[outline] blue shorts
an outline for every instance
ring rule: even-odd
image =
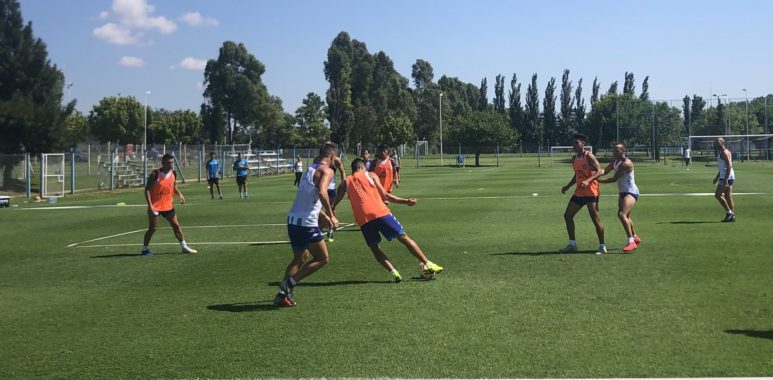
[[[728,186],[732,186],[734,183],[734,179],[729,179],[727,183],[728,183]],[[719,179],[718,184],[721,185],[724,181],[723,179]]]
[[[333,200],[335,199],[337,194],[336,189],[328,189],[327,192],[329,199],[332,205]]]
[[[580,206],[584,206],[589,203],[598,203],[599,197],[585,196],[581,196],[573,195],[570,201]]]
[[[294,250],[299,251],[307,249],[310,244],[324,240],[323,239],[323,235],[319,227],[308,227],[289,224],[287,226],[291,246]]]
[[[623,198],[627,196],[628,195],[632,196],[638,202],[639,194],[627,192],[620,192],[619,195],[620,198]]]
[[[401,236],[405,235],[404,229],[397,219],[390,213],[387,215],[371,221],[361,226],[361,231],[368,246],[378,245],[381,241],[380,233],[390,241]]]
[[[244,176],[238,176],[236,177],[236,181],[237,185],[242,185],[247,183],[247,177],[246,175]]]

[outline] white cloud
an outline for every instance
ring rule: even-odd
[[[219,24],[218,20],[214,18],[208,17],[204,17],[198,12],[187,12],[178,19],[192,26],[218,26]]]
[[[168,34],[172,33],[177,29],[177,25],[172,21],[162,16],[153,16],[154,6],[148,4],[146,0],[113,0],[112,8],[112,12],[104,11],[100,13],[100,19],[104,19],[112,16],[116,22],[110,22],[100,27],[94,29],[94,35],[101,39],[113,44],[140,44],[138,30],[154,30],[164,34]]]
[[[186,57],[177,64],[170,67],[171,69],[175,69],[179,68],[181,69],[202,71],[206,68],[207,60],[203,60],[190,57]]]
[[[119,60],[118,64],[126,67],[137,68],[143,67],[145,64],[144,60],[141,58],[129,56],[124,56]]]
[[[139,42],[138,38],[132,35],[131,31],[123,27],[113,23],[108,23],[93,30],[93,34],[97,37],[111,44],[124,45],[129,45],[138,44]]]

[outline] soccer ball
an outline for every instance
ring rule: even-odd
[[[418,271],[420,277],[425,280],[430,280],[434,278],[435,273],[429,270],[425,264],[420,262]]]

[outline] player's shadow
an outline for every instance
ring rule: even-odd
[[[281,307],[274,305],[272,301],[262,301],[264,302],[248,303],[243,303],[225,304],[213,305],[207,306],[207,309],[215,311],[230,312],[236,313],[245,312],[259,312],[275,310]]]
[[[495,256],[506,256],[510,255],[531,256],[556,255],[565,255],[588,254],[595,254],[596,250],[582,250],[577,252],[571,253],[561,253],[556,250],[549,251],[532,251],[514,252],[492,253],[488,255]]]
[[[721,221],[672,221],[668,222],[658,222],[655,224],[674,224],[683,225],[700,224],[721,223]]]
[[[118,254],[112,254],[102,255],[92,256],[89,258],[109,258],[128,257],[137,257],[142,255],[139,253],[120,253]]]
[[[749,337],[768,339],[773,340],[773,330],[766,330],[768,331],[760,330],[745,330],[731,329],[729,330],[725,330],[724,332],[731,334],[745,335]]]
[[[316,287],[339,286],[351,285],[374,284],[390,284],[394,281],[374,281],[352,280],[347,281],[341,281],[319,282],[302,282],[296,285],[299,287]],[[273,287],[278,287],[280,283],[276,281],[274,282],[268,282],[267,285]]]

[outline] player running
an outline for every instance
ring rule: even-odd
[[[328,197],[331,202],[336,199],[337,191],[336,173],[340,174],[341,183],[344,183],[346,175],[345,169],[343,164],[340,158],[336,156],[333,161],[331,168],[334,172],[327,190]],[[331,227],[327,232],[327,242],[334,242],[334,237],[335,229]]]
[[[713,181],[713,183],[717,185],[715,193],[715,197],[727,212],[722,222],[735,222],[734,205],[732,194],[732,187],[735,179],[732,161],[732,152],[726,147],[724,138],[716,138],[714,145],[717,155],[718,172]]]
[[[356,223],[360,226],[364,239],[377,261],[390,272],[395,282],[402,282],[402,277],[379,246],[382,234],[390,241],[397,238],[409,251],[415,257],[426,266],[427,270],[436,274],[443,271],[443,267],[433,263],[427,259],[421,249],[405,232],[403,227],[390,211],[384,201],[388,200],[393,203],[400,203],[412,206],[416,204],[416,199],[412,198],[405,199],[386,192],[374,174],[366,171],[364,161],[357,157],[351,164],[352,174],[345,179],[345,186],[342,185],[334,203],[334,208],[343,198],[347,193]]]
[[[618,205],[618,216],[622,224],[627,235],[628,240],[627,245],[623,248],[623,252],[631,252],[636,249],[641,240],[635,233],[633,220],[630,218],[631,212],[639,197],[639,190],[635,182],[634,173],[634,166],[632,160],[625,156],[625,144],[616,144],[613,148],[613,152],[614,160],[603,170],[599,172],[598,177],[602,176],[609,173],[614,169],[615,175],[611,177],[599,180],[599,183],[610,183],[617,182],[619,194]]]

